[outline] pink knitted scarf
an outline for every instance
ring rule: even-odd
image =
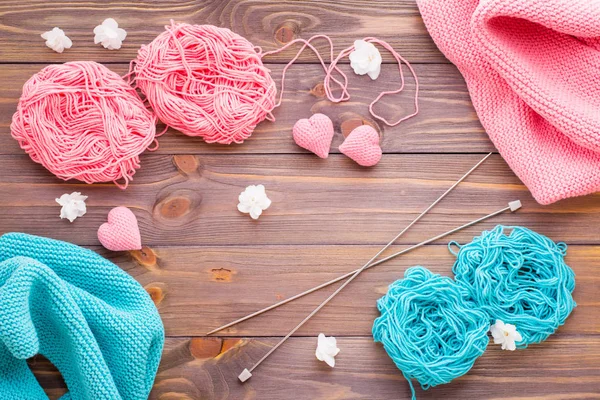
[[[600,0],[417,0],[427,28],[440,49],[459,69],[466,81],[475,108],[483,126],[505,160],[541,204],[549,204],[564,198],[589,194],[600,190]]]

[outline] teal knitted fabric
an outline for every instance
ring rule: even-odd
[[[140,284],[114,264],[93,252],[69,243],[20,233],[9,233],[0,237],[0,400],[22,399],[35,400],[48,398],[27,365],[25,360],[39,353],[48,358],[61,372],[69,391],[60,400],[83,399],[147,399],[158,367],[164,341],[164,329],[158,313],[150,297]]]

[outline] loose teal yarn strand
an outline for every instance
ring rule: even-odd
[[[453,267],[456,283],[469,292],[470,299],[483,311],[488,314],[490,324],[498,319],[516,326],[524,339],[516,344],[518,348],[525,348],[530,344],[542,342],[562,325],[576,305],[572,296],[575,285],[575,273],[564,261],[567,248],[565,243],[556,243],[544,236],[523,227],[505,227],[500,225],[490,231],[485,231],[470,243],[463,246],[453,243],[449,244],[450,251],[458,257]],[[452,250],[454,245],[460,247],[458,253]],[[507,236],[504,232],[508,229],[512,230]]]
[[[456,284],[452,279],[432,273],[425,268],[419,266],[406,269],[403,279],[396,281],[390,286],[386,295],[376,302],[381,315],[374,322],[372,331],[375,342],[381,342],[387,352],[410,384],[413,399],[417,399],[411,379],[416,379],[424,390],[434,386],[447,383],[455,378],[463,375],[471,369],[475,361],[485,350],[489,340],[487,334],[490,325],[488,315],[474,308],[472,303],[467,300],[468,292]]]

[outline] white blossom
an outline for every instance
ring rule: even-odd
[[[382,57],[379,51],[372,43],[361,40],[356,40],[354,43],[354,50],[350,53],[349,58],[351,62],[351,66],[356,74],[361,75],[368,74],[371,79],[374,80],[378,78],[381,70]]]
[[[243,213],[249,213],[252,219],[258,219],[262,212],[271,206],[271,200],[267,197],[264,185],[249,185],[239,196],[238,210]]]
[[[501,344],[503,350],[508,350],[513,351],[517,348],[515,342],[519,342],[522,341],[522,337],[520,333],[516,331],[516,326],[511,324],[506,324],[502,321],[497,319],[495,323],[491,326],[490,331],[494,340],[494,344]]]
[[[44,32],[41,36],[45,41],[46,46],[59,53],[63,53],[64,49],[68,49],[72,47],[72,42],[70,38],[66,36],[63,30],[55,26],[51,31]]]
[[[94,42],[96,44],[101,43],[104,48],[111,50],[120,49],[122,42],[127,36],[127,32],[123,29],[118,27],[118,24],[113,18],[109,18],[104,20],[102,24],[95,27],[93,32],[95,33]]]
[[[61,219],[67,218],[71,223],[78,217],[82,217],[86,212],[86,206],[85,201],[87,198],[87,196],[82,196],[80,192],[74,192],[70,194],[64,194],[59,198],[55,199],[58,204],[62,206],[60,215]]]
[[[318,360],[326,362],[332,369],[335,365],[335,357],[341,350],[337,348],[336,337],[326,337],[322,332],[318,336],[318,340],[317,347],[315,355]]]

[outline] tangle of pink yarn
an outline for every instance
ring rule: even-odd
[[[156,118],[145,106],[134,89],[117,74],[95,62],[83,61],[47,66],[26,82],[11,124],[11,134],[34,161],[41,164],[56,176],[64,180],[75,179],[88,183],[103,182],[113,182],[124,189],[140,164],[139,155],[155,141],[156,131]]]
[[[199,136],[209,143],[241,143],[251,135],[257,124],[266,119],[274,121],[272,111],[282,103],[287,71],[306,48],[310,48],[316,55],[324,71],[324,85],[327,98],[334,103],[350,100],[347,77],[337,66],[338,62],[354,50],[354,46],[345,49],[334,58],[334,50],[332,40],[327,35],[316,35],[307,40],[297,39],[276,50],[264,52],[244,38],[228,29],[207,25],[176,24],[171,20],[171,25],[148,45],[142,46],[130,69],[130,75],[135,75],[136,86],[141,90],[157,115],[164,123],[190,136]],[[418,101],[419,85],[417,76],[411,65],[386,42],[373,38],[363,39],[381,46],[390,52],[398,63],[401,85],[398,89],[381,92],[369,106],[370,113],[387,125],[394,126],[418,113]],[[406,65],[415,79],[415,111],[395,122],[390,122],[375,112],[374,107],[383,96],[401,92],[406,85],[401,63]],[[299,43],[303,44],[297,53],[283,69],[279,97],[276,102],[276,88],[269,71],[262,62],[263,58],[280,52]],[[326,63],[311,42],[322,38],[328,42],[330,61]],[[333,95],[332,82],[342,90],[338,98]],[[333,77],[334,73],[342,78]]]
[[[189,136],[199,136],[209,143],[241,143],[251,135],[256,125],[265,119],[275,120],[270,112],[275,108],[276,87],[269,71],[263,64],[253,45],[247,40],[228,29],[206,25],[172,24],[149,44],[141,47],[133,68],[136,83],[161,121]]]

